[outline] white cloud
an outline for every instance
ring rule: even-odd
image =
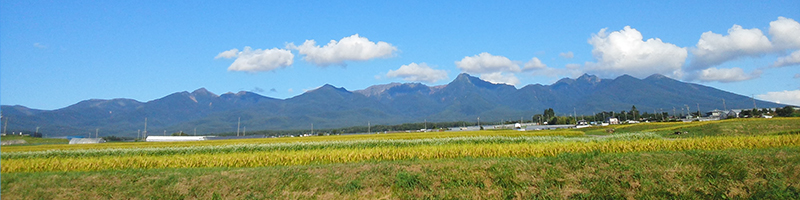
[[[623,74],[628,74],[637,77],[643,78],[656,73],[669,76],[679,76],[682,67],[688,54],[686,49],[677,46],[673,44],[663,42],[657,38],[651,38],[644,41],[641,33],[637,30],[626,26],[623,30],[606,33],[607,28],[601,29],[598,33],[593,35],[587,42],[593,46],[592,53],[598,63],[587,63],[586,67],[589,72],[596,74],[610,76],[617,76]]]
[[[787,56],[781,57],[780,57],[770,66],[773,67],[780,67],[796,65],[800,65],[800,50],[794,52]]]
[[[533,57],[531,60],[524,64],[523,71],[535,70],[539,69],[543,69],[547,67],[547,65],[541,62],[539,58]]]
[[[570,52],[564,53],[563,52],[559,54],[559,56],[564,58],[566,59],[570,59],[574,57],[574,56],[573,52],[569,51]]]
[[[800,48],[800,23],[792,19],[783,17],[779,17],[778,20],[770,22],[769,34],[772,36],[772,41],[775,46],[778,50],[789,49],[795,49]]]
[[[798,73],[794,75],[793,78],[797,79],[800,78],[800,73]]]
[[[482,74],[480,75],[480,79],[493,83],[497,84],[501,84],[516,85],[520,83],[519,79],[513,74],[504,74],[501,72],[496,72],[492,73],[488,73]]]
[[[519,72],[520,70],[519,65],[507,58],[502,56],[498,56],[492,55],[486,52],[483,52],[478,55],[465,57],[460,61],[455,62],[456,66],[464,72],[471,73],[483,74],[501,72]]]
[[[579,64],[570,63],[565,65],[565,68],[569,70],[579,70],[581,66],[580,64]]]
[[[343,38],[339,41],[332,40],[326,45],[321,47],[317,45],[315,40],[306,40],[301,46],[296,46],[292,43],[287,44],[287,48],[297,50],[303,55],[305,60],[318,66],[324,66],[335,65],[346,66],[345,61],[364,61],[376,58],[384,58],[391,57],[397,51],[397,47],[382,41],[376,43],[368,40],[366,37],[360,37],[357,33],[351,36]]]
[[[231,65],[229,66],[228,71],[242,71],[251,72],[270,71],[292,65],[294,55],[288,50],[275,48],[264,50],[260,49],[252,50],[252,48],[248,46],[233,56],[230,55],[239,50],[236,49],[228,50],[217,55],[216,58],[230,58],[237,57]]]
[[[585,73],[586,73],[583,69],[581,64],[569,63],[564,66],[564,68],[554,68],[548,67],[541,69],[533,71],[530,75],[536,76],[559,77],[569,76],[570,77],[577,77]],[[590,65],[591,63],[586,62]]]
[[[792,105],[799,106],[800,104],[800,90],[794,90],[790,91],[784,90],[785,91],[775,92],[769,92],[765,94],[763,94],[757,95],[758,98],[779,103]]]
[[[237,56],[239,51],[239,50],[235,48],[233,49],[219,53],[215,58],[216,59],[222,58],[226,58],[227,59],[232,58]]]
[[[47,47],[46,45],[39,43],[34,43],[33,46],[37,48],[44,49],[48,48]]]
[[[749,29],[745,29],[738,25],[734,25],[728,31],[728,35],[725,36],[711,32],[707,32],[703,33],[695,48],[691,50],[694,56],[691,62],[692,69],[703,69],[723,63],[744,56],[760,56],[773,50],[772,44],[766,36],[758,28]]]
[[[726,83],[729,82],[735,82],[748,80],[760,77],[761,71],[756,70],[747,75],[742,69],[737,67],[733,68],[725,69],[720,69],[713,67],[699,71],[695,75],[694,79],[701,81],[708,82],[714,81]]]
[[[416,82],[420,82],[433,83],[441,80],[448,79],[446,70],[437,70],[432,68],[425,63],[419,63],[421,64],[413,63],[406,65],[402,65],[399,69],[395,70],[391,70],[385,75],[388,77],[398,77],[402,78],[407,81]]]

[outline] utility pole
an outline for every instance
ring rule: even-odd
[[[6,135],[7,135],[7,130],[6,132],[7,128],[8,118],[7,116],[3,117],[5,118],[5,122],[3,128],[4,126],[3,130],[3,134]]]
[[[371,132],[371,125],[369,121],[368,122],[368,134],[372,133]]]
[[[197,128],[195,126],[194,131],[194,136],[196,136],[196,130]]]
[[[239,133],[240,129],[239,131],[240,123],[240,117],[238,118],[237,127],[237,136],[239,136]]]
[[[577,108],[573,107],[574,114],[573,119],[574,119],[576,124],[577,124],[577,118],[576,109]]]
[[[140,135],[141,133],[141,129],[137,129],[137,139],[141,139]]]
[[[480,131],[480,118],[481,117],[477,117],[478,125],[479,127],[478,127]]]
[[[246,136],[246,126],[244,126],[243,129],[243,134],[241,135]]]
[[[38,132],[40,127],[37,126],[36,129],[34,136],[38,135]]]
[[[166,130],[164,130],[163,135],[166,136]]]
[[[311,124],[311,133],[313,136],[314,132],[314,126],[312,122]]]
[[[722,99],[723,103],[723,109],[724,107],[723,111],[727,111],[726,102],[725,104],[725,99],[724,98]]]
[[[702,115],[699,107],[699,103],[695,103],[697,104],[698,116],[698,118]]]
[[[424,127],[426,133],[427,131],[427,119],[425,119],[424,123]]]
[[[688,105],[686,104],[685,103],[687,115],[688,117],[690,110]]]
[[[142,138],[146,138],[147,136],[147,118],[145,118],[144,131],[142,136],[144,137]]]
[[[755,101],[754,96],[752,93],[751,96],[754,106],[754,109],[757,110],[756,102]]]
[[[96,128],[96,133],[95,138],[98,138],[99,130],[99,128]]]

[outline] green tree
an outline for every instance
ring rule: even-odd
[[[775,113],[779,116],[782,117],[791,117],[794,111],[794,108],[791,106],[784,106],[786,107],[776,109]]]
[[[543,114],[544,119],[549,119],[555,116],[554,110],[551,108],[549,108],[545,110]]]
[[[171,136],[187,136],[189,135],[185,133],[181,131],[182,132],[176,132],[171,134]]]
[[[557,124],[559,120],[558,121],[558,117],[554,117],[547,123],[550,125],[555,125]]]

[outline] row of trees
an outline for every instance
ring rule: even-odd
[[[753,108],[755,109],[749,110],[743,110],[740,114],[741,117],[759,117],[765,115],[776,115],[780,117],[800,117],[800,111],[795,110],[792,106],[786,106],[782,108],[778,108],[774,110],[765,108],[763,108],[760,110]]]
[[[616,118],[623,121],[631,120],[642,121],[675,121],[680,118],[686,117],[687,115],[683,113],[653,112],[654,113],[641,112],[633,105],[630,110],[623,110],[618,112],[612,111],[605,111],[586,116],[587,115],[581,116],[557,116],[552,108],[545,109],[542,114],[533,115],[530,121],[508,121],[504,124],[521,123],[535,123],[555,125],[560,124],[576,124],[578,120],[593,121],[605,121],[609,118]],[[782,117],[800,117],[800,110],[796,110],[791,106],[786,106],[775,110],[764,108],[760,109],[744,110],[738,115],[741,117],[759,117],[765,115],[776,115]],[[688,116],[695,117],[702,116],[700,111],[695,112],[688,112]],[[707,116],[713,114],[709,112],[705,115]]]

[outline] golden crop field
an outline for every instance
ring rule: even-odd
[[[248,151],[215,151],[215,148],[222,149],[226,146],[202,149],[187,148],[184,152],[172,153],[138,154],[134,149],[132,154],[103,154],[83,156],[38,156],[34,153],[6,159],[10,155],[4,155],[2,169],[2,173],[17,172],[63,171],[86,171],[132,169],[212,167],[254,167],[284,165],[296,165],[374,161],[387,161],[396,160],[458,158],[465,157],[531,157],[552,156],[564,153],[576,153],[597,151],[604,153],[619,153],[643,151],[676,150],[715,150],[735,148],[742,148],[746,149],[791,146],[800,146],[800,135],[749,136],[727,137],[710,137],[669,140],[663,139],[651,139],[631,140],[626,138],[639,136],[642,134],[629,134],[628,137],[594,140],[570,140],[563,138],[539,142],[513,141],[513,137],[507,138],[513,142],[477,137],[473,139],[468,138],[456,142],[452,139],[434,139],[414,145],[396,145],[390,140],[384,140],[371,143],[350,145],[335,143],[327,143],[319,144],[315,147],[304,148],[302,143],[289,144],[287,149],[255,149]],[[39,152],[46,155],[49,152]],[[68,155],[71,152],[61,152]],[[84,152],[78,151],[79,155]]]
[[[405,133],[371,134],[339,135],[304,137],[291,137],[269,138],[250,139],[216,140],[181,142],[147,142],[86,144],[70,145],[66,144],[54,145],[18,146],[6,146],[0,147],[1,152],[20,152],[37,151],[60,150],[97,149],[143,148],[178,147],[209,146],[214,146],[236,144],[256,144],[279,143],[314,142],[337,141],[381,140],[417,139],[430,138],[448,138],[463,137],[486,136],[553,136],[557,135],[564,136],[580,136],[585,134],[581,131],[569,130],[526,131],[505,130],[494,130],[490,131],[467,131],[445,132],[417,132]]]
[[[617,194],[642,198],[667,195],[688,199],[713,199],[727,197],[766,199],[786,199],[797,195],[800,188],[796,183],[800,164],[800,118],[779,118],[775,119],[741,119],[705,122],[645,123],[563,130],[517,131],[512,130],[374,134],[201,141],[191,142],[138,142],[68,145],[59,144],[3,146],[0,156],[4,198],[21,199],[277,199],[318,198],[350,199],[369,198],[394,198],[409,199],[432,198],[466,198],[478,196],[495,200],[503,197],[572,198],[582,194],[586,198],[624,198]],[[232,191],[228,187],[248,189]]]

